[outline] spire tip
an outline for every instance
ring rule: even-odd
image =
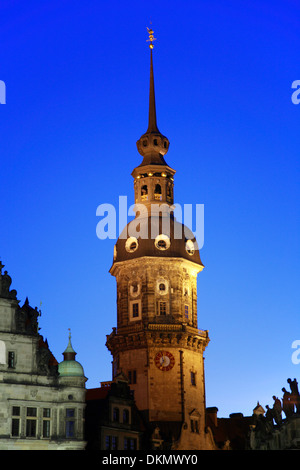
[[[154,48],[153,41],[157,39],[155,38],[154,37],[154,31],[151,29],[147,27],[149,38],[147,41],[148,42],[150,42],[149,48],[152,50]]]

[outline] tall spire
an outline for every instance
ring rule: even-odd
[[[150,50],[150,79],[149,102],[149,116],[147,133],[150,132],[155,132],[155,133],[159,132],[158,128],[157,127],[156,114],[155,91],[154,84],[153,61],[153,56],[152,51],[154,46],[152,41],[156,39],[153,35],[153,31],[148,28],[150,46],[149,44]]]
[[[154,46],[153,41],[157,39],[154,37],[154,33],[152,29],[147,28],[149,36],[148,42],[150,42],[149,49],[150,47],[150,79],[149,102],[148,128],[145,134],[143,134],[137,142],[137,148],[139,152],[144,158],[141,166],[147,164],[166,165],[163,156],[167,153],[169,146],[169,140],[159,132],[157,125],[156,110],[153,65],[153,55],[152,51]]]

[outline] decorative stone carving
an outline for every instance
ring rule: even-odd
[[[4,271],[4,274],[2,274],[2,269],[5,265],[4,266],[0,260],[0,297],[10,299],[15,299],[16,301],[17,295],[17,291],[15,290],[10,290],[10,288],[12,281],[11,277],[9,276],[7,271]]]

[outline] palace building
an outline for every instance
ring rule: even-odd
[[[70,336],[67,347],[63,354],[65,359],[59,363],[55,358],[49,348],[48,343],[39,333],[38,320],[40,313],[37,308],[32,308],[27,298],[21,308],[17,296],[17,291],[10,289],[12,280],[7,271],[1,272],[4,266],[0,260],[0,419],[0,450],[85,450],[84,431],[85,389],[86,380],[81,364],[75,360],[76,353],[72,346]]]

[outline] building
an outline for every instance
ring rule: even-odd
[[[231,413],[228,418],[219,418],[217,415],[218,411],[218,407],[210,407],[206,409],[206,423],[208,428],[212,434],[215,444],[215,450],[249,450],[249,437],[251,431],[256,424],[261,411],[260,406],[254,408],[252,416],[245,416],[241,413]]]
[[[134,397],[132,392],[128,384],[128,379],[122,373],[114,377],[114,381],[101,383],[101,387],[87,390],[86,399],[86,441],[87,443],[86,450],[139,450],[144,447],[144,443],[145,427],[141,416],[135,404]]]
[[[76,354],[71,345],[71,336],[64,354],[64,360],[59,363],[50,351],[47,341],[39,334],[38,319],[40,313],[37,308],[31,308],[28,298],[20,308],[16,290],[10,290],[12,280],[6,271],[2,273],[3,265],[0,261],[0,450],[81,450],[85,448],[84,435],[85,385],[86,380],[82,367],[75,359]]]
[[[175,219],[173,211],[175,170],[166,163],[165,156],[169,148],[169,141],[157,128],[153,65],[153,31],[149,31],[150,43],[150,84],[148,129],[137,142],[137,150],[144,159],[133,171],[136,217],[127,225],[115,244],[113,262],[110,272],[117,280],[117,325],[107,337],[107,346],[113,357],[113,381],[121,372],[127,377],[136,402],[150,433],[150,442],[155,435],[158,449],[212,449],[212,435],[205,430],[205,382],[203,353],[209,342],[208,332],[198,329],[197,308],[197,276],[204,268],[194,235],[188,228]]]

